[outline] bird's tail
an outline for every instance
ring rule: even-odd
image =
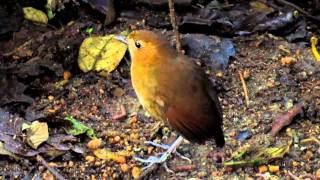
[[[218,127],[217,127],[214,133],[214,136],[213,136],[217,146],[219,147],[223,147],[225,143],[224,134],[221,126],[220,126]]]

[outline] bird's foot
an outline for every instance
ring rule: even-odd
[[[164,144],[159,144],[152,141],[146,141],[145,144],[151,145],[157,147],[167,150],[170,148],[170,145]],[[185,156],[184,156],[175,149],[172,153],[176,154],[178,156],[182,159],[187,160],[190,164],[192,163],[191,159]]]
[[[176,148],[179,146],[183,139],[182,135],[181,137],[180,135],[174,142],[171,146],[162,144],[158,144],[151,141],[147,141],[146,144],[148,144],[168,150],[165,152],[160,154],[163,154],[159,157],[153,156],[151,156],[146,159],[138,158],[140,157],[135,157],[135,159],[141,162],[149,164],[143,168],[143,170],[147,169],[154,165],[155,164],[159,163],[160,164],[162,163],[167,172],[173,173],[174,172],[170,169],[168,167],[165,161],[167,160],[171,153],[175,153],[176,154],[183,159],[188,160],[190,163],[191,161],[190,159],[186,157],[181,155],[180,153],[176,152]]]

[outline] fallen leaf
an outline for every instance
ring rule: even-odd
[[[45,25],[48,24],[48,19],[47,15],[43,12],[39,10],[32,7],[24,7],[23,10],[24,14],[24,18],[28,20],[32,21],[36,23],[45,24]]]
[[[93,70],[100,72],[101,71],[108,73],[112,72],[118,65],[125,54],[127,47],[127,45],[115,39],[114,40],[114,35],[108,35],[104,36],[91,37],[86,38],[81,45],[79,52],[78,63],[79,67],[83,72],[87,72]],[[122,32],[121,35],[126,35],[128,32]]]
[[[17,154],[22,156],[29,157],[34,156],[38,154],[38,152],[33,150],[27,146],[23,143],[19,141],[13,139],[13,137],[0,132],[0,142],[1,140],[4,144],[5,149],[15,154]]]
[[[68,134],[75,136],[82,134],[86,134],[87,136],[91,138],[95,138],[96,136],[94,130],[94,129],[88,127],[82,123],[75,119],[71,116],[67,116],[64,118],[67,122],[68,121],[72,124],[72,128],[68,130],[67,131]]]
[[[36,121],[34,121],[27,130],[27,142],[33,149],[37,149],[39,145],[48,140],[49,136],[48,127],[47,123]]]
[[[100,159],[107,160],[112,160],[122,164],[126,162],[126,160],[125,156],[118,154],[120,153],[114,152],[109,151],[111,150],[103,149],[98,149],[94,151],[94,155]]]
[[[6,155],[10,156],[14,158],[17,158],[14,154],[9,151],[5,149],[4,144],[4,143],[0,141],[0,155]]]

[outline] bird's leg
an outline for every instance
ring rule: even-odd
[[[164,163],[164,166],[168,172],[174,172],[168,168],[165,162],[168,158],[171,153],[176,152],[177,147],[180,145],[183,139],[182,135],[181,137],[180,135],[172,144],[171,146],[161,144],[153,143],[154,142],[150,143],[146,142],[149,144],[156,145],[154,146],[160,147],[168,150],[162,154],[160,157],[150,156],[148,159],[144,159],[137,157],[134,158],[139,161],[144,163],[148,163],[148,165],[142,169],[146,169],[150,167],[154,164],[159,163]],[[191,160],[187,158],[187,159],[191,161]],[[186,158],[185,156],[184,160]]]

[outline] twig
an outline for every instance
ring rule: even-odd
[[[176,48],[178,52],[178,53],[182,54],[183,53],[182,48],[181,41],[179,33],[177,24],[176,19],[175,11],[174,7],[174,3],[173,0],[168,0],[170,14],[170,18],[173,29],[174,35],[175,33],[176,41]]]
[[[316,17],[311,15],[311,14],[304,10],[300,7],[292,3],[285,0],[276,0],[277,2],[288,6],[297,10],[303,14],[310,19],[315,21],[320,22],[320,19]]]
[[[127,115],[127,113],[124,105],[121,105],[120,108],[120,113],[117,114],[112,117],[113,120],[120,120],[124,119]]]
[[[272,125],[271,135],[272,134],[274,136],[284,127],[288,125],[292,122],[293,118],[302,111],[303,105],[301,104],[295,104],[293,107],[286,112],[277,117],[274,121]]]
[[[239,74],[242,85],[244,93],[246,105],[248,108],[249,104],[249,100],[248,91],[245,80],[244,80],[242,72],[239,72]]]
[[[190,165],[185,165],[177,166],[175,169],[175,171],[181,171],[179,172],[184,171],[195,171],[197,168],[197,166],[192,164]]]
[[[36,160],[47,168],[58,180],[66,180],[57,170],[49,166],[47,162],[46,162],[42,156],[38,155],[36,156]]]

